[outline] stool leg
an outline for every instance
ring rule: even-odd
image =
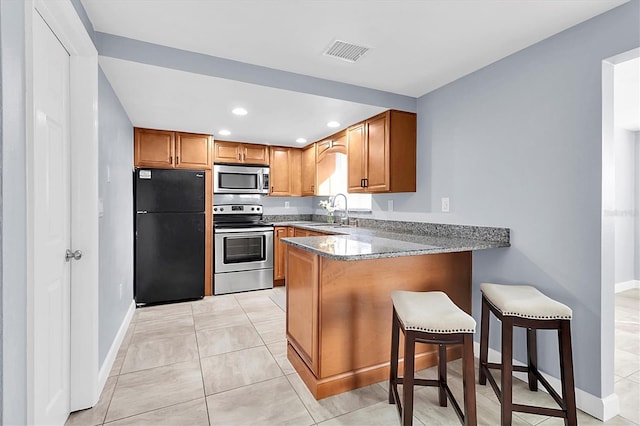
[[[560,352],[560,365],[562,389],[562,395],[567,417],[565,419],[565,426],[573,426],[577,425],[577,418],[575,396],[574,377],[572,355],[572,349],[570,327],[570,320],[562,320],[558,332],[558,340]]]
[[[397,385],[398,358],[399,342],[399,326],[396,313],[394,307],[392,315],[392,330],[391,347],[390,364],[389,387],[389,394],[388,398],[390,404],[395,404],[395,399],[393,390]]]
[[[473,341],[473,334],[465,334],[463,338],[463,355],[462,359],[463,365],[463,383],[464,405],[464,418],[466,426],[473,426],[477,425],[476,399],[475,392],[475,373],[474,364]]]
[[[446,350],[446,346],[442,344],[439,344],[439,359],[438,363],[439,385],[439,403],[441,407],[447,407],[447,396],[445,388],[447,381],[447,365]]]
[[[512,375],[513,367],[512,363],[513,327],[513,319],[505,316],[501,318],[502,324],[502,340],[501,344],[502,348],[501,369],[501,426],[510,426],[512,422]]]
[[[536,334],[537,330],[533,328],[527,328],[527,336],[528,378],[528,384],[531,391],[538,391],[538,383],[536,375],[535,376],[534,371],[537,371],[537,336]]]
[[[488,350],[489,328],[489,316],[490,312],[485,298],[483,295],[482,299],[481,316],[481,335],[480,344],[479,377],[479,384],[486,385],[486,374],[484,370],[486,366],[488,359]]]
[[[413,402],[414,380],[415,332],[407,331],[405,333],[404,358],[403,391],[402,416],[402,426],[408,426],[412,425],[413,413]]]

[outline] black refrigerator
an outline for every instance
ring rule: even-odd
[[[154,169],[138,168],[134,172],[135,224],[135,275],[134,288],[135,300],[138,305],[202,298],[204,294],[205,246],[205,172],[196,170]]]

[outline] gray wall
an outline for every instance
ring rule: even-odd
[[[133,163],[133,126],[101,68],[99,74],[99,195],[103,208],[99,223],[99,365],[102,365],[127,312],[133,300],[133,207],[132,167]]]
[[[2,57],[2,23],[0,18],[0,424],[3,424],[2,419],[2,399],[3,392],[2,385],[2,349],[3,345],[2,314],[2,209],[2,134]]]
[[[617,128],[614,135],[615,175],[615,202],[613,215],[615,231],[615,284],[627,282],[635,279],[635,270],[637,254],[635,250],[636,240],[636,197],[638,186],[635,180],[636,172],[636,136],[634,132],[625,129]]]
[[[497,225],[512,228],[512,248],[474,253],[473,310],[478,321],[480,309],[478,286],[482,281],[533,284],[550,296],[570,306],[574,312],[573,328],[576,384],[579,388],[597,396],[611,394],[613,382],[601,384],[601,287],[601,191],[602,145],[601,60],[639,46],[640,36],[637,20],[640,13],[639,2],[635,0],[519,52],[418,99],[418,193],[396,196],[395,209],[413,212],[436,210],[442,196],[450,196],[454,222],[481,225]],[[558,377],[557,342],[552,333],[542,333],[539,345],[541,369]],[[515,357],[524,361],[524,334],[517,333]],[[497,348],[497,336],[493,333],[490,346]]]
[[[635,133],[635,145],[636,149],[635,166],[635,177],[634,175],[636,201],[635,206],[635,256],[634,279],[640,282],[640,130]]]
[[[2,388],[9,391],[3,393],[2,405],[3,423],[12,425],[26,424],[26,245],[26,189],[25,160],[26,156],[25,117],[25,64],[24,60],[25,48],[24,3],[19,0],[2,0],[0,4],[0,17],[2,68],[2,109],[3,113],[2,130],[3,139],[2,152],[2,284],[2,337],[3,341],[2,378]]]

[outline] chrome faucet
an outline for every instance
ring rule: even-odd
[[[336,200],[338,196],[342,196],[344,199],[344,215],[341,219],[341,223],[344,225],[349,225],[349,221],[348,204],[346,195],[342,193],[338,193],[332,197],[332,207],[336,207]]]

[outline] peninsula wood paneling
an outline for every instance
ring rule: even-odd
[[[471,252],[449,253],[346,262],[329,259],[288,245],[287,283],[288,299],[287,317],[288,337],[291,346],[287,356],[316,398],[321,398],[364,386],[387,378],[389,366],[392,306],[390,294],[395,290],[424,291],[444,291],[459,306],[467,312],[471,313]],[[437,346],[419,344],[416,349],[416,368],[427,368],[437,363]],[[461,355],[456,347],[447,350],[449,360]],[[315,332],[317,336],[316,344],[309,339]]]

